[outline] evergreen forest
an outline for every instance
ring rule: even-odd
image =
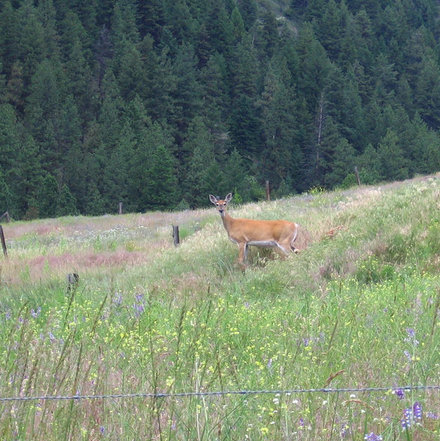
[[[329,189],[355,184],[354,167],[358,168],[362,184],[404,179],[440,170],[440,45],[439,3],[432,0],[39,0],[1,0],[0,15],[0,214],[7,210],[15,220],[80,214],[95,215],[117,212],[119,201],[124,203],[124,211],[169,210],[207,206],[209,192],[223,196],[231,190],[240,202],[263,198],[265,181],[269,181],[275,197],[319,188]]]

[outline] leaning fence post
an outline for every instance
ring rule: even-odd
[[[6,243],[3,228],[0,224],[0,236],[3,252],[4,256],[7,258],[8,257]]]
[[[173,225],[173,234],[172,234],[174,241],[174,245],[177,246],[180,244],[179,229],[179,227]]]
[[[10,217],[8,211],[7,211],[2,215],[0,217],[1,220],[4,216],[5,217],[7,222],[9,223],[10,221]]]

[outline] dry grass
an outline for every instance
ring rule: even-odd
[[[4,225],[9,257],[1,263],[1,282],[9,284],[18,284],[24,281],[29,282],[42,281],[54,278],[64,278],[67,273],[75,272],[80,273],[110,273],[128,268],[145,266],[154,261],[166,250],[173,248],[172,225],[182,225],[192,233],[212,213],[202,210],[174,213],[161,213],[131,214],[119,216],[106,216],[94,218],[84,217],[72,217],[56,219],[47,219],[30,222],[14,222]]]

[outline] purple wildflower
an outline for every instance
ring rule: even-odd
[[[399,389],[394,390],[394,394],[399,398],[397,399],[403,400],[405,398],[405,394],[403,389],[399,388]]]
[[[135,316],[138,318],[144,312],[144,308],[145,309],[143,304],[134,304],[133,307],[135,312]]]
[[[439,415],[436,413],[432,412],[428,412],[426,415],[426,417],[430,419],[437,420],[439,419]]]
[[[412,414],[412,409],[410,408],[406,408],[403,413],[403,417],[401,420],[401,425],[403,429],[407,429],[411,427],[413,421]]]
[[[48,334],[50,340],[52,343],[56,341],[56,339],[54,335],[50,330]]]
[[[422,418],[422,406],[420,402],[415,402],[413,406],[413,414],[414,420],[421,420]]]
[[[305,424],[305,422],[303,418],[301,417],[299,420],[299,424],[302,428]]]
[[[120,306],[122,304],[123,298],[121,293],[116,293],[113,299],[113,303],[117,306]]]
[[[100,430],[99,428],[101,435],[103,435],[105,434],[105,427],[104,426],[100,426]]]
[[[412,328],[407,328],[406,331],[408,336],[409,337],[405,338],[405,342],[408,342],[415,346],[416,346],[420,343],[419,342],[416,338],[416,334],[414,329]]]
[[[381,435],[377,435],[373,432],[366,434],[365,433],[364,440],[369,441],[382,441],[382,437]]]
[[[340,435],[342,439],[348,436],[350,432],[350,430],[348,424],[345,423],[341,425]]]
[[[31,310],[31,314],[33,318],[37,318],[40,315],[41,311],[41,307],[38,307],[36,310],[32,309]]]
[[[409,351],[405,350],[404,353],[405,356],[408,360],[410,362],[412,361],[412,357]]]
[[[403,413],[403,417],[401,420],[401,425],[403,429],[407,429],[412,426],[415,422],[420,421],[422,418],[422,406],[420,402],[415,402],[412,408],[406,408]]]

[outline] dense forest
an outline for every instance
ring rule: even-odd
[[[265,180],[269,180],[274,194],[280,196],[319,187],[330,188],[354,184],[353,169],[357,166],[363,183],[400,179],[440,170],[440,48],[439,4],[433,0],[105,0],[2,0],[0,12],[0,213],[7,210],[16,220],[80,213],[94,215],[116,212],[120,200],[126,211],[138,211],[195,207],[209,204],[208,193],[223,195],[232,190],[238,200],[246,201],[261,198]]]

